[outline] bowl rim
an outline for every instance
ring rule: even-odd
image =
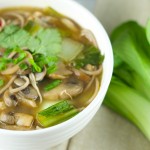
[[[53,131],[57,130],[61,128],[65,128],[67,124],[68,125],[70,125],[73,123],[71,122],[76,122],[81,115],[86,114],[87,111],[89,111],[89,109],[93,109],[94,106],[99,104],[98,101],[94,100],[98,98],[100,93],[98,91],[98,93],[91,103],[83,110],[80,113],[73,117],[68,120],[61,123],[53,126],[51,127],[46,128],[39,130],[22,131],[12,130],[0,129],[0,133],[11,135],[19,136],[34,135],[42,134]],[[105,34],[105,38],[106,38],[109,49],[109,54],[110,52],[109,59],[110,63],[108,75],[107,74],[108,79],[105,83],[107,87],[109,85],[111,78],[113,70],[113,56],[112,47],[108,36],[105,30],[100,21],[88,10],[83,6],[74,0],[62,0],[64,1],[73,5],[74,5],[80,9],[82,9],[86,14],[92,18],[93,18],[94,22],[102,29]],[[91,105],[95,102],[98,102],[94,104],[96,105]],[[104,97],[105,95],[106,94],[102,94],[104,95],[100,97]],[[50,0],[44,0],[48,2]],[[57,1],[62,1],[60,0],[54,0]],[[21,6],[25,6],[27,5],[23,5]]]

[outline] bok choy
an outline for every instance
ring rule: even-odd
[[[44,127],[47,127],[52,126],[67,120],[71,118],[80,112],[79,111],[78,109],[77,109],[67,101],[65,100],[60,102],[59,102],[49,107],[48,108],[41,111],[37,114],[37,119],[40,124]]]
[[[107,94],[104,101],[104,104],[125,117],[135,124],[145,135],[150,141],[150,128],[149,130],[150,122],[150,91],[149,93],[150,87],[150,21],[148,21],[146,28],[143,27],[137,23],[133,21],[129,21],[121,25],[114,30],[111,35],[111,40],[113,48],[114,56],[114,68],[113,77],[110,84]]]

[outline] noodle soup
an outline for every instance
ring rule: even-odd
[[[38,8],[15,8],[1,9],[0,12],[0,128],[12,130],[36,130],[52,126],[58,124],[71,118],[79,113],[92,101],[99,91],[102,68],[102,64],[104,57],[99,50],[94,36],[91,31],[84,29],[71,19],[68,18],[57,12],[51,8],[46,8],[42,9]]]

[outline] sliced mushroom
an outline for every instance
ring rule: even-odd
[[[95,37],[91,31],[87,29],[83,29],[81,32],[81,36],[83,36],[87,38],[92,44],[94,44],[95,47],[98,47],[98,45]]]
[[[30,85],[28,87],[18,92],[21,96],[22,94],[22,97],[32,100],[36,100],[38,98],[38,94],[36,90]]]
[[[12,125],[15,124],[15,118],[13,113],[9,112],[2,112],[0,115],[0,121],[5,123],[8,124]]]
[[[35,101],[33,100],[27,99],[24,97],[19,93],[17,94],[16,95],[16,96],[19,102],[22,103],[27,106],[35,108],[36,106],[37,108],[37,105]]]
[[[14,81],[14,84],[19,87],[24,85],[25,84],[25,80],[24,80],[20,78],[16,78]]]
[[[29,77],[24,76],[20,76],[20,78],[17,78],[14,82],[17,86],[20,85],[20,86],[16,88],[12,88],[12,86],[9,87],[9,92],[12,93],[16,93],[24,89],[28,86],[30,82],[28,78]],[[21,80],[22,79],[24,80]]]
[[[72,74],[72,70],[71,72],[70,70],[66,68],[65,64],[61,62],[59,62],[57,67],[58,67],[56,72],[52,74],[49,74],[49,77],[53,79],[64,79],[71,75]]]
[[[33,73],[30,73],[29,75],[30,81],[32,85],[37,92],[40,99],[40,104],[42,101],[42,97],[38,87],[36,83],[36,81],[35,77]]]
[[[18,104],[18,100],[17,100],[16,96],[9,93],[9,90],[6,90],[3,96],[4,101],[6,105],[6,106],[11,107],[16,106]]]
[[[15,124],[18,126],[22,126],[31,127],[33,123],[34,119],[32,115],[27,114],[23,113],[16,113],[14,114],[15,120]]]
[[[75,79],[76,80],[69,80],[65,82],[64,82],[55,88],[47,92],[44,92],[43,95],[44,98],[50,100],[55,100],[66,99],[71,98],[80,94],[83,90],[83,82],[79,81]]]
[[[43,71],[39,73],[35,73],[35,77],[36,81],[42,81],[46,74],[46,67],[44,67]]]
[[[29,77],[24,76],[20,76],[20,79],[24,79],[24,81],[25,81],[23,85],[22,86],[23,81],[22,81],[17,78],[14,82],[19,85],[22,85],[16,88],[12,88],[12,86],[9,87],[9,92],[12,93],[16,93],[24,89],[28,86],[30,82],[28,78]]]

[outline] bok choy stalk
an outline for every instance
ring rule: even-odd
[[[37,119],[40,124],[44,127],[49,127],[57,124],[67,120],[71,118],[80,112],[79,111],[78,109],[77,109],[67,101],[65,100],[62,101],[51,106],[46,109],[45,109],[41,111],[37,114]]]
[[[121,25],[114,30],[111,35],[111,39],[114,55],[114,68],[113,77],[111,82],[106,96],[104,102],[104,104],[125,117],[135,124],[147,137],[150,141],[150,132],[149,128],[150,124],[150,91],[149,93],[150,87],[150,21],[148,21],[146,28],[142,27],[137,23],[133,21],[129,21]]]
[[[117,77],[112,79],[109,89],[105,98],[104,104],[125,117],[135,124],[150,140],[150,127],[149,129],[150,123],[150,103],[143,95],[139,94],[139,92],[133,88],[130,87],[124,83],[118,78]]]

